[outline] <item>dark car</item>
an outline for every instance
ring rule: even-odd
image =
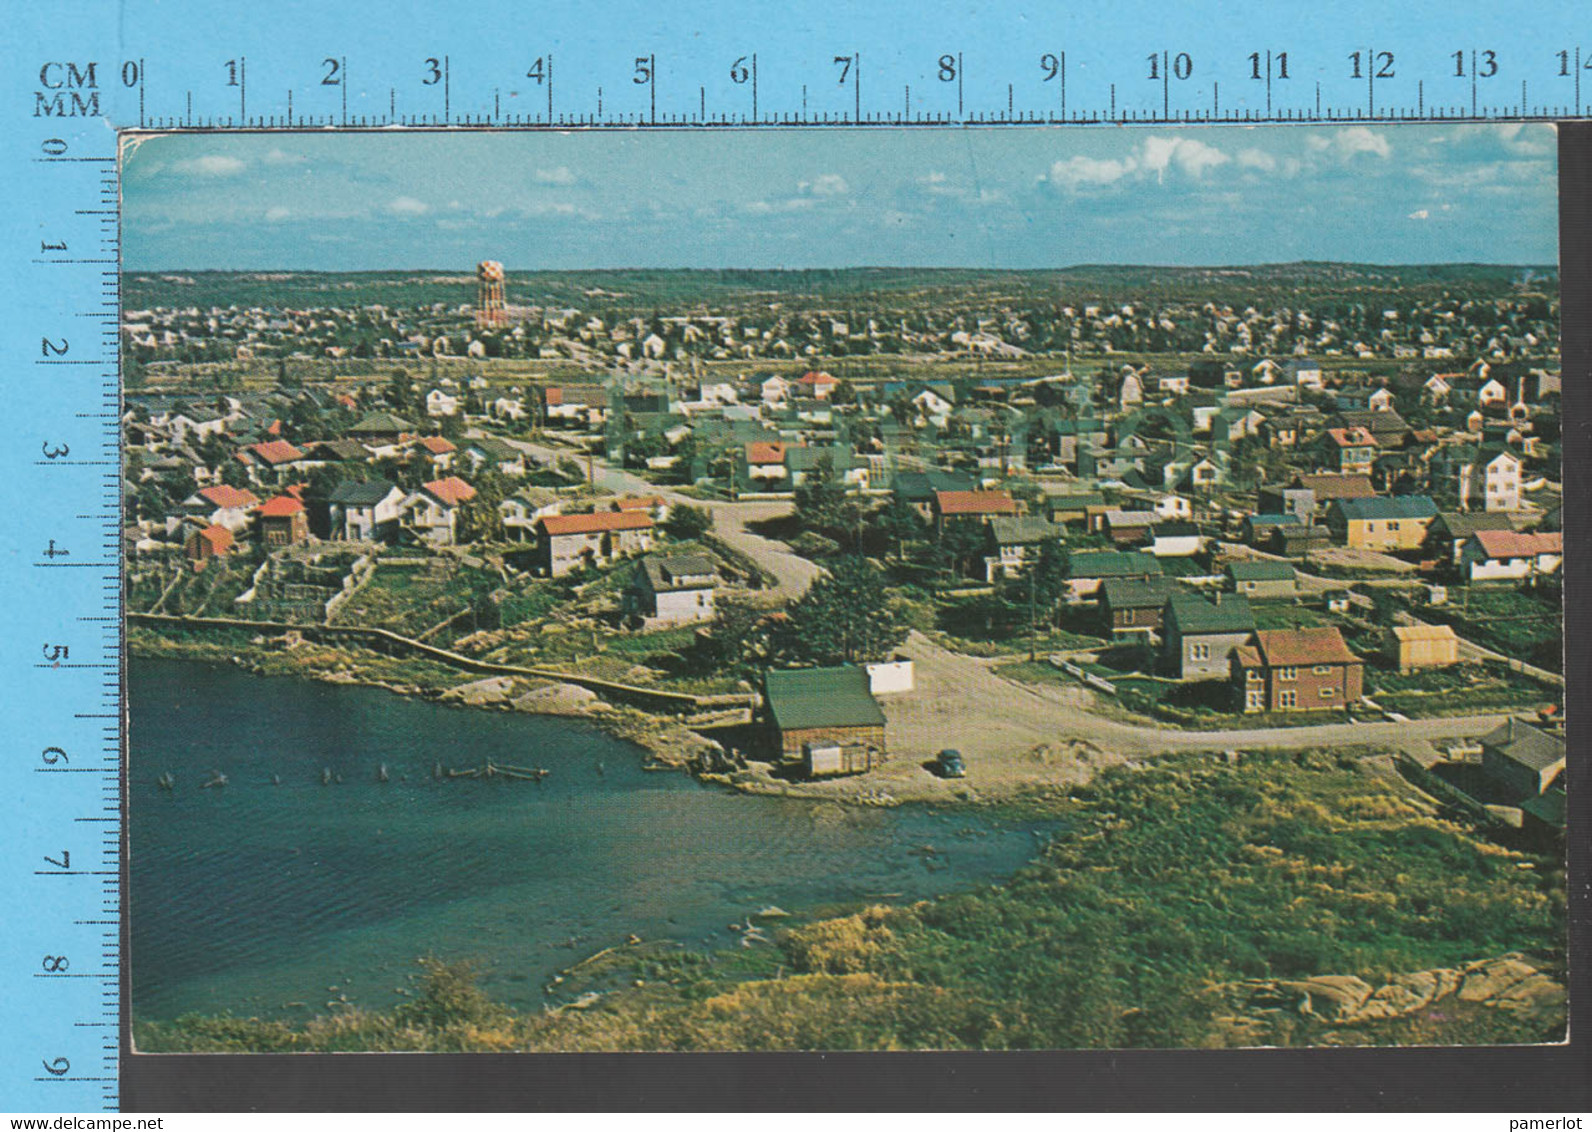
[[[966,776],[966,766],[963,757],[959,751],[952,749],[945,749],[940,752],[938,756],[937,770],[940,776],[946,778],[961,778]]]

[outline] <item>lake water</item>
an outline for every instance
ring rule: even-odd
[[[683,774],[642,771],[643,752],[578,721],[441,706],[371,689],[256,676],[227,666],[137,658],[130,663],[131,963],[133,1016],[159,1020],[190,1011],[304,1017],[340,994],[367,1008],[391,1007],[422,955],[479,960],[490,995],[520,1008],[539,1007],[552,974],[632,933],[707,948],[734,946],[739,937],[726,926],[771,903],[797,913],[881,896],[906,901],[1000,879],[1034,856],[1037,831],[966,810],[872,809],[745,795],[697,784]],[[468,767],[486,760],[551,769],[544,783],[432,779],[433,764]],[[224,789],[201,788],[214,770],[229,776]],[[169,771],[176,789],[161,790],[157,779]],[[324,768],[343,780],[322,786]],[[376,781],[383,762],[391,780]]]

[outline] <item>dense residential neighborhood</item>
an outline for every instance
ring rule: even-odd
[[[743,697],[748,720],[772,736],[735,747],[800,777],[856,773],[933,753],[931,737],[877,722],[913,700],[912,661],[929,646],[992,661],[1008,682],[1038,690],[1074,683],[1103,717],[1178,728],[1278,729],[1490,711],[1534,713],[1561,700],[1558,384],[1547,307],[1503,297],[1484,304],[1442,301],[1356,314],[1359,338],[1341,318],[1205,304],[1064,304],[1048,312],[1065,334],[1016,318],[952,323],[937,342],[933,315],[914,323],[734,313],[626,319],[525,307],[511,328],[476,325],[469,309],[130,311],[123,336],[146,384],[126,397],[131,608],[143,614],[257,620],[289,607],[327,626],[374,626],[487,663],[561,668],[573,678]],[[863,669],[905,665],[878,699]]]

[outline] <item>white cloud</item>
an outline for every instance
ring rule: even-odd
[[[1090,158],[1081,154],[1071,158],[1057,161],[1051,166],[1046,179],[1051,183],[1070,189],[1086,186],[1095,186],[1111,184],[1132,173],[1137,167],[1136,160],[1130,157],[1122,160]]]
[[[1370,154],[1383,158],[1391,156],[1391,146],[1385,135],[1367,127],[1356,126],[1338,130],[1330,140],[1330,146],[1338,158],[1345,161],[1362,154]]]
[[[1189,136],[1163,137],[1146,137],[1141,146],[1141,163],[1163,181],[1166,170],[1173,165],[1191,177],[1199,178],[1209,169],[1226,163],[1231,159],[1225,152]]]
[[[410,217],[423,215],[429,211],[429,205],[413,197],[407,196],[399,196],[388,202],[385,209],[393,215]]]
[[[814,196],[827,197],[843,195],[849,192],[849,186],[841,175],[833,173],[826,173],[815,178],[810,185],[805,187],[803,191],[810,191]]]
[[[243,171],[245,163],[238,158],[222,155],[206,155],[206,156],[180,161],[173,167],[181,172],[203,176],[218,177],[233,176]]]
[[[275,166],[294,165],[303,164],[307,160],[303,155],[289,153],[279,148],[272,148],[261,159],[264,164]]]
[[[1429,219],[1430,215],[1429,210],[1422,208],[1409,213],[1407,218],[1411,220],[1422,221]]]
[[[563,186],[569,186],[575,184],[577,179],[575,174],[568,167],[560,166],[552,169],[538,169],[534,175],[535,181],[541,184]]]
[[[291,215],[290,210],[282,206],[272,206],[265,212],[264,219],[268,222],[277,223],[288,219]]]
[[[1140,178],[1150,175],[1163,182],[1169,169],[1194,179],[1200,179],[1209,170],[1229,162],[1233,159],[1222,150],[1190,137],[1182,136],[1168,137],[1152,136],[1144,139],[1135,152],[1121,159],[1102,159],[1079,155],[1053,163],[1043,180],[1067,190],[1075,190],[1081,187],[1109,185],[1128,177]]]
[[[1249,148],[1238,152],[1237,161],[1240,167],[1267,172],[1273,172],[1277,167],[1277,161],[1275,157],[1265,151],[1253,148]]]

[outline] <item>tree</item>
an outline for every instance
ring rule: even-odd
[[[843,510],[848,497],[845,488],[835,477],[831,461],[824,459],[818,462],[794,489],[795,512],[798,518],[807,529],[831,530],[843,525],[845,517]]]
[[[848,379],[843,378],[838,380],[830,395],[831,403],[837,405],[853,405],[857,403],[857,396],[855,388]]]
[[[954,575],[964,573],[969,564],[982,556],[988,546],[988,536],[985,527],[981,523],[953,520],[942,525],[935,543],[935,559],[941,569]]]
[[[710,531],[714,524],[712,513],[705,508],[698,508],[683,504],[677,504],[671,508],[669,516],[664,525],[666,531],[671,537],[682,540],[690,540],[698,538]]]
[[[909,631],[893,599],[882,572],[867,559],[856,555],[837,560],[829,574],[818,579],[803,597],[792,606],[775,642],[775,650],[790,661],[825,665],[886,660],[905,639]]]
[[[715,618],[697,646],[709,666],[723,670],[741,669],[750,661],[761,659],[767,652],[767,635],[763,628],[766,611],[738,597],[730,596],[717,603]]]
[[[479,478],[475,484],[476,494],[460,505],[457,519],[456,534],[458,541],[465,543],[486,541],[491,542],[501,541],[505,538],[501,505],[507,493],[507,486],[500,474],[488,473]]]
[[[927,528],[920,515],[908,501],[898,495],[894,495],[873,517],[873,526],[894,542],[897,559],[905,558],[904,547],[907,542],[922,539]]]
[[[1068,591],[1067,581],[1070,573],[1070,553],[1060,538],[1047,540],[1040,544],[1037,552],[1028,555],[1023,566],[1016,574],[1003,579],[1000,592],[1005,601],[1026,611],[1031,643],[1039,620],[1053,621],[1055,612]]]

